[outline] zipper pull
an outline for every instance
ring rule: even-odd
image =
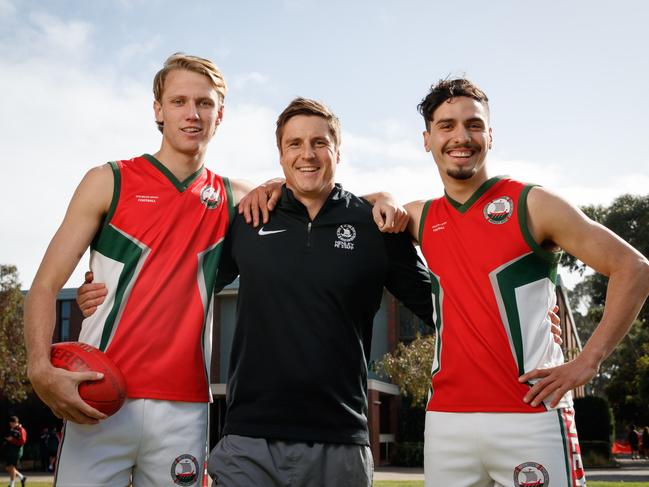
[[[311,246],[311,235],[312,223],[313,222],[309,221],[307,227],[307,247],[310,248]]]

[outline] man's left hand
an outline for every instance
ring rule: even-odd
[[[395,202],[394,198],[389,193],[383,193],[373,201],[373,208],[372,210],[373,218],[380,231],[386,233],[399,233],[405,231],[409,220],[409,216],[406,210]]]
[[[519,382],[523,383],[536,379],[540,379],[537,383],[533,385],[524,398],[524,402],[529,404],[534,407],[538,406],[545,398],[552,397],[550,407],[554,408],[568,391],[585,384],[591,380],[598,372],[598,366],[594,366],[590,364],[580,355],[575,359],[567,363],[555,367],[544,369],[536,369],[519,377]]]
[[[269,218],[269,214],[274,208],[281,194],[281,188],[285,181],[283,178],[277,178],[266,181],[252,190],[239,201],[239,214],[242,214],[248,224],[252,223],[255,228],[260,224],[260,213],[262,223],[267,223]]]

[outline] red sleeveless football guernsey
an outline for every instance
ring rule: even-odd
[[[211,336],[213,291],[222,242],[232,216],[232,200],[229,182],[205,168],[200,169],[184,181],[178,181],[170,171],[151,155],[110,163],[114,174],[114,194],[109,212],[91,245],[91,268],[96,282],[106,282],[109,296],[92,317],[84,320],[80,340],[99,347],[116,362],[126,377],[128,397],[194,402],[209,402],[209,367],[211,355]]]
[[[547,410],[547,403],[534,408],[524,403],[523,398],[531,385],[518,383],[519,376],[536,368],[559,365],[564,362],[560,346],[553,341],[547,312],[556,303],[555,290],[557,266],[560,254],[546,251],[534,241],[527,227],[526,199],[531,186],[515,181],[497,177],[486,181],[469,200],[461,204],[446,196],[426,203],[422,212],[419,240],[431,274],[437,338],[427,410],[454,412],[531,412]],[[557,407],[568,407],[572,403],[568,393]]]

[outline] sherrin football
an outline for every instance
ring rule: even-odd
[[[104,374],[103,379],[95,381],[86,381],[79,384],[79,394],[84,401],[94,408],[110,416],[120,409],[126,398],[126,384],[123,374],[109,357],[97,348],[85,343],[77,342],[62,342],[51,345],[51,362],[53,366],[75,372],[96,371]]]

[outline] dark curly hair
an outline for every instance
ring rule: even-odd
[[[489,110],[487,95],[478,87],[469,80],[462,78],[454,79],[442,79],[437,84],[431,85],[430,91],[417,106],[418,110],[424,119],[426,130],[428,130],[434,112],[444,101],[461,96],[465,96],[473,99],[481,103]]]

